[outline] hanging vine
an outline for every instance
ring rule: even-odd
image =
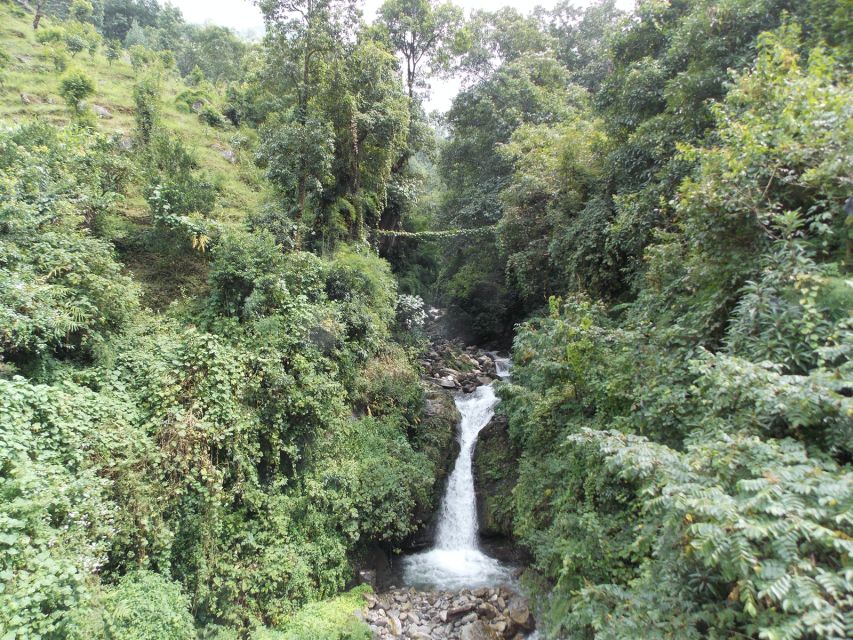
[[[426,239],[463,238],[473,238],[487,235],[494,234],[496,229],[495,225],[476,228],[413,232],[376,229],[370,231],[376,237],[384,237]]]

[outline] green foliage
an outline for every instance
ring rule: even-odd
[[[3,628],[17,638],[40,634],[46,637],[65,637],[76,626],[72,616],[86,616],[96,596],[96,575],[116,566],[117,559],[127,554],[137,563],[162,551],[164,538],[158,530],[157,517],[160,490],[145,478],[147,457],[150,464],[152,447],[137,424],[138,410],[119,395],[94,391],[67,380],[53,385],[35,385],[19,377],[3,382],[0,409],[4,427],[0,443],[4,460],[0,473],[1,492],[0,509],[4,540],[2,614]]]
[[[125,575],[116,586],[107,589],[98,599],[95,611],[89,614],[89,619],[74,620],[75,627],[68,637],[74,639],[105,639],[120,638],[130,640],[193,640],[196,636],[193,620],[189,610],[190,602],[182,592],[180,586],[158,574],[146,571],[139,571]]]
[[[44,25],[8,51],[65,70],[70,56],[97,50],[103,32],[110,64],[122,58],[122,41],[139,76],[131,101],[111,84],[127,76],[122,62],[110,71],[93,56],[91,73],[121,129],[136,123],[136,141],[100,135],[82,118],[66,130],[46,123],[63,116],[47,96],[60,90],[74,111],[94,88],[74,72],[41,88],[19,63],[5,65],[6,86],[36,96],[8,113],[44,112],[45,122],[8,127],[0,133],[0,624],[8,638],[366,638],[370,631],[351,614],[363,605],[359,590],[330,600],[352,581],[352,561],[366,545],[399,546],[430,516],[452,438],[452,402],[421,385],[417,367],[424,295],[449,307],[449,325],[476,340],[515,340],[513,378],[498,386],[509,427],[486,458],[502,494],[492,513],[532,555],[529,578],[545,638],[839,638],[851,635],[851,321],[849,180],[851,103],[847,3],[770,0],[643,2],[629,17],[607,1],[580,11],[563,2],[553,10],[475,12],[463,27],[458,8],[434,2],[385,2],[377,26],[363,28],[353,0],[275,0],[262,3],[268,33],[262,44],[245,43],[225,28],[188,26],[176,8],[146,0],[51,2]],[[424,115],[417,96],[426,78],[454,62],[466,83],[445,119]],[[136,272],[156,298],[176,301],[154,313],[139,307]],[[224,183],[270,204],[249,208]],[[234,167],[219,153],[226,142],[242,156]],[[220,135],[190,147],[190,135]],[[408,62],[401,85],[396,53]],[[257,151],[258,173],[245,159]]]
[[[368,640],[372,637],[368,626],[354,617],[354,613],[364,608],[363,594],[370,591],[368,586],[360,586],[332,599],[307,605],[279,629],[274,631],[265,630],[252,634],[252,640]]]
[[[432,74],[449,65],[451,47],[463,21],[463,14],[461,9],[450,2],[439,3],[434,0],[386,0],[379,10],[379,18],[395,51],[401,54],[406,61],[406,81],[410,98],[414,98],[416,85],[418,88],[426,86],[425,80]]]
[[[76,115],[80,115],[84,110],[81,104],[85,99],[94,93],[95,89],[94,83],[90,77],[82,71],[76,70],[67,73],[62,79],[60,85],[60,93],[68,105],[72,112]]]
[[[729,637],[732,632],[764,638],[847,638],[853,589],[845,563],[853,548],[844,530],[851,526],[850,509],[853,504],[853,474],[824,459],[809,456],[802,444],[789,440],[764,441],[748,435],[712,435],[705,433],[682,453],[619,432],[585,432],[574,439],[598,445],[607,457],[609,467],[622,476],[642,483],[645,500],[637,545],[651,550],[638,578],[627,588],[596,586],[579,591],[576,602],[577,611],[565,624],[586,624],[596,630],[595,638],[620,638],[640,633],[649,638]],[[654,610],[649,610],[649,596],[654,593]]]
[[[158,123],[160,107],[159,103],[160,97],[159,79],[150,76],[139,81],[133,88],[133,97],[135,105],[135,115],[138,138],[143,145],[148,145],[151,141],[153,135]]]
[[[712,108],[714,130],[705,148],[682,145],[675,161],[694,169],[674,189],[663,174],[641,190],[670,189],[678,196],[669,204],[678,222],[648,245],[636,302],[616,308],[612,317],[580,296],[551,304],[550,315],[523,325],[515,336],[513,381],[500,388],[513,439],[522,452],[512,511],[514,532],[534,553],[537,588],[552,592],[543,604],[545,634],[574,638],[721,638],[736,635],[764,638],[840,638],[849,633],[849,575],[844,572],[849,543],[849,468],[838,464],[850,461],[850,290],[837,287],[847,243],[843,211],[845,173],[840,167],[851,149],[846,123],[850,91],[835,61],[820,47],[800,57],[798,29],[790,27],[760,36],[755,68],[735,76],[725,100]],[[513,162],[513,177],[502,192],[506,212],[498,227],[516,288],[528,295],[579,289],[604,297],[615,285],[614,262],[603,258],[615,238],[641,238],[619,213],[613,223],[600,188],[616,152],[587,113],[577,123],[518,128],[504,151]],[[617,196],[617,212],[641,211],[643,194]],[[654,66],[645,66],[631,81],[653,85]],[[631,117],[656,106],[632,104]]]
[[[218,110],[209,105],[205,105],[199,114],[199,119],[206,124],[215,128],[223,128],[226,124],[226,120]]]
[[[118,195],[100,181],[106,178],[104,169],[93,162],[89,154],[94,151],[98,138],[84,132],[70,130],[58,131],[45,124],[32,124],[5,133],[0,140],[3,202],[0,213],[0,342],[7,358],[86,352],[112,332],[124,325],[136,306],[136,289],[114,258],[111,247],[86,232],[85,225],[101,213],[109,210]]]
[[[796,29],[762,37],[760,54],[753,72],[740,77],[722,106],[716,109],[719,144],[705,150],[684,150],[684,154],[701,165],[699,172],[681,185],[677,209],[684,234],[678,245],[667,243],[650,249],[648,290],[688,327],[704,334],[719,334],[734,297],[747,280],[756,281],[762,256],[774,239],[804,235],[808,244],[790,242],[788,248],[804,255],[768,257],[764,260],[784,261],[778,268],[798,280],[790,293],[806,288],[818,272],[804,263],[812,251],[824,259],[839,255],[850,241],[845,237],[843,212],[845,171],[841,168],[851,149],[850,132],[842,125],[849,110],[850,88],[836,82],[836,66],[821,48],[811,52],[807,68],[800,68],[796,51]]]
[[[254,233],[266,231],[272,235],[276,243],[286,250],[295,249],[296,229],[296,224],[278,204],[268,203],[258,210],[249,214],[246,219],[249,230]]]
[[[175,99],[175,103],[182,109],[186,109],[187,111],[191,111],[196,103],[200,103],[204,105],[212,102],[212,98],[207,86],[203,85],[187,89],[178,94]]]
[[[199,76],[195,72],[195,68],[201,72],[201,79],[207,79],[214,83],[218,83],[241,80],[244,73],[243,58],[251,48],[243,39],[227,28],[215,25],[200,26],[184,24],[180,26],[180,36],[176,42],[166,42],[164,47],[175,51],[178,70],[187,77],[189,86],[198,86]]]
[[[107,41],[107,45],[104,53],[111,66],[113,62],[121,57],[122,53],[121,43],[117,40],[112,39]]]
[[[145,33],[138,21],[135,18],[131,23],[124,37],[125,48],[130,49],[134,47],[140,46],[144,47],[147,43]]]
[[[92,3],[87,0],[73,0],[69,8],[69,17],[74,20],[81,22],[87,22],[91,20],[94,13],[94,9]]]
[[[197,87],[201,85],[206,82],[206,78],[201,68],[197,65],[195,65],[190,73],[186,76],[185,81],[189,86],[193,87]]]

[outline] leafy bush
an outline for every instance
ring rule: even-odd
[[[209,105],[205,105],[199,114],[199,119],[206,124],[215,128],[225,128],[226,122],[221,113],[213,107]]]
[[[587,625],[596,630],[596,638],[622,638],[639,634],[649,638],[702,638],[711,633],[754,635],[764,638],[846,638],[853,591],[845,564],[853,547],[843,528],[852,526],[853,474],[826,460],[811,458],[801,444],[790,440],[763,441],[750,435],[703,435],[681,453],[638,437],[587,431],[574,438],[601,447],[616,474],[643,483],[645,500],[637,546],[650,549],[637,580],[626,587],[602,585],[579,590],[575,603],[576,610],[565,626]]]
[[[295,244],[297,225],[278,204],[268,203],[258,210],[250,213],[246,219],[249,230],[254,233],[266,231],[272,235],[276,243],[287,251],[295,248]]]
[[[156,78],[150,77],[142,80],[133,87],[133,95],[135,106],[135,114],[138,136],[143,145],[149,144],[153,136],[159,120],[159,100],[160,92],[159,83]]]
[[[212,102],[212,98],[207,87],[194,87],[181,91],[175,98],[175,102],[181,110],[190,112],[196,103],[201,103],[203,106]]]
[[[148,514],[159,498],[155,492],[133,496],[142,500],[135,504],[122,491],[139,486],[138,465],[146,453],[145,435],[134,427],[135,408],[119,399],[67,382],[53,386],[33,385],[18,376],[11,381],[0,380],[0,413],[4,426],[0,439],[3,460],[0,476],[0,542],[4,549],[1,567],[5,586],[0,596],[0,624],[14,637],[68,637],[71,614],[87,612],[94,596],[95,576],[113,566],[114,559],[129,550],[145,548],[148,533],[125,514],[138,506],[137,515]]]
[[[396,311],[398,327],[406,331],[415,331],[423,329],[427,317],[424,308],[424,301],[420,296],[416,296],[405,294],[400,294],[397,299]]]
[[[356,619],[354,613],[364,608],[363,594],[370,591],[369,587],[361,586],[329,600],[310,604],[303,608],[279,629],[272,631],[264,630],[252,634],[252,640],[368,640],[372,637],[370,630],[365,623]]]
[[[648,267],[637,302],[606,311],[580,297],[551,302],[550,314],[520,326],[515,341],[513,378],[499,388],[513,439],[522,451],[518,482],[513,492],[514,533],[535,553],[533,584],[551,594],[541,601],[545,634],[573,638],[839,638],[848,636],[851,586],[846,557],[850,554],[851,454],[851,344],[848,288],[838,289],[842,192],[837,160],[846,155],[848,133],[840,127],[848,87],[838,83],[834,62],[820,49],[813,50],[804,69],[792,47],[797,31],[786,28],[763,37],[755,69],[738,77],[725,102],[714,109],[718,131],[710,148],[682,150],[697,166],[679,187],[679,228],[660,234],[647,251]]]
[[[128,640],[193,640],[197,637],[190,609],[190,603],[177,584],[158,574],[146,571],[139,571],[125,575],[116,586],[105,590],[97,602],[96,609],[84,620],[75,620],[76,626],[67,637],[80,640],[121,638]]]
[[[49,353],[66,354],[87,350],[125,324],[137,305],[137,289],[115,260],[111,246],[85,233],[86,220],[109,207],[115,194],[101,189],[100,172],[90,156],[93,138],[85,132],[57,131],[46,125],[36,123],[0,135],[0,170],[4,178],[2,183],[3,203],[0,209],[0,343],[10,357],[36,356]]]
[[[68,72],[62,79],[60,85],[60,93],[73,113],[78,115],[83,111],[81,103],[89,96],[94,93],[95,89],[94,83],[88,75],[80,70]]]

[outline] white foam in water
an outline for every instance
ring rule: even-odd
[[[473,393],[456,397],[456,405],[461,415],[459,430],[460,452],[447,484],[447,489],[442,502],[434,548],[426,552],[409,556],[403,559],[403,578],[407,585],[422,589],[438,589],[451,590],[506,584],[512,581],[510,569],[479,550],[477,533],[478,529],[476,502],[472,469],[472,456],[478,433],[491,420],[498,400],[491,385],[479,386]],[[507,377],[509,369],[509,359],[495,358],[498,376]]]

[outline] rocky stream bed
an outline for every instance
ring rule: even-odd
[[[378,639],[428,640],[498,640],[505,639],[520,640],[526,637],[535,627],[527,599],[504,587],[494,588],[463,589],[459,591],[417,591],[413,589],[393,589],[380,595],[366,594],[367,606],[365,613],[360,614]]]

